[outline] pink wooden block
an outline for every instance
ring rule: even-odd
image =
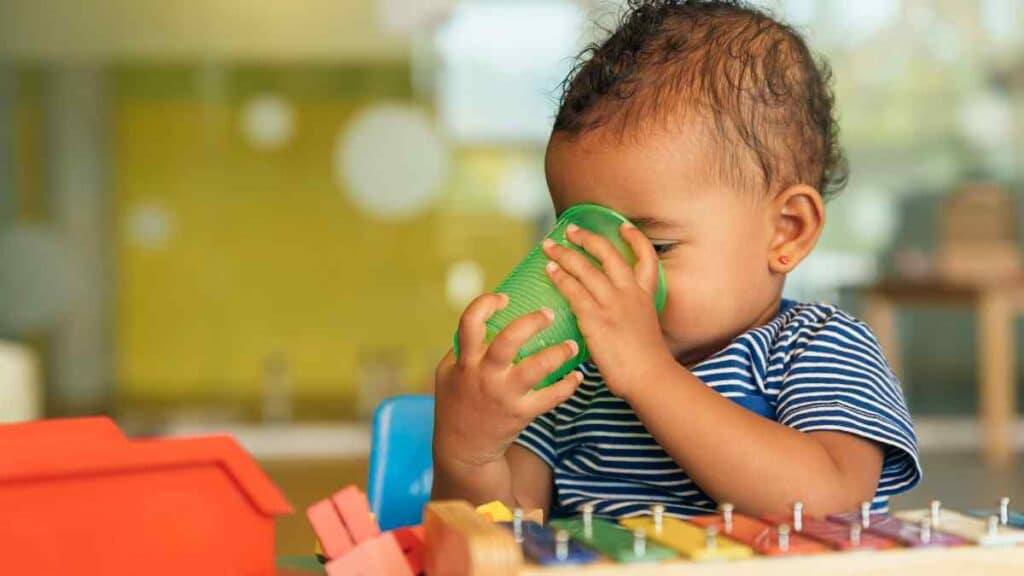
[[[325,565],[326,572],[330,576],[415,576],[393,534],[386,533],[375,538],[363,542],[347,554],[339,558],[332,560]]]
[[[367,497],[356,486],[352,485],[339,491],[332,496],[331,500],[345,525],[352,540],[358,544],[376,537],[381,534],[379,526],[372,517]]]
[[[306,515],[321,545],[325,556],[330,559],[338,558],[351,550],[355,545],[338,512],[331,500],[326,499],[317,502],[307,508]]]

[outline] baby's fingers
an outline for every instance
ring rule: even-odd
[[[574,340],[568,340],[563,342],[550,346],[520,361],[512,370],[512,380],[524,395],[531,388],[542,381],[550,374],[574,357],[579,353],[579,346]]]
[[[580,227],[571,225],[567,229],[567,238],[593,256],[599,261],[604,271],[615,285],[620,286],[626,285],[633,280],[632,271],[619,252],[610,241],[602,236]]]
[[[633,251],[637,258],[637,262],[634,266],[634,272],[637,282],[642,289],[649,294],[653,294],[657,289],[659,272],[658,267],[658,255],[651,242],[638,228],[625,223],[621,228],[620,234]]]
[[[580,372],[574,370],[562,379],[548,387],[538,390],[529,392],[521,401],[522,411],[531,420],[553,409],[567,400],[573,395],[584,378]]]
[[[546,307],[520,317],[511,322],[495,336],[485,354],[483,362],[491,368],[498,369],[506,369],[511,365],[522,347],[529,339],[550,325],[554,318],[554,312]]]
[[[466,309],[461,317],[458,330],[459,360],[465,364],[475,362],[483,352],[486,335],[486,327],[485,322],[496,312],[504,308],[508,303],[508,296],[504,294],[484,294],[473,300]]]

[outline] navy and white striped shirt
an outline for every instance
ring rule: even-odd
[[[886,512],[890,496],[913,488],[921,479],[916,438],[902,392],[872,332],[865,324],[830,305],[796,303],[784,299],[780,313],[770,322],[740,335],[726,347],[694,367],[692,372],[715,391],[751,410],[800,431],[839,431],[872,440],[884,447],[884,466],[872,505],[873,511]],[[592,503],[598,515],[621,517],[645,513],[654,502],[665,505],[667,514],[684,517],[713,512],[717,506],[656,442],[626,402],[610,393],[593,363],[579,367],[585,378],[571,399],[533,421],[515,441],[534,453],[552,468],[554,484],[552,516],[575,516],[584,503]],[[723,424],[722,442],[730,442],[728,426]]]

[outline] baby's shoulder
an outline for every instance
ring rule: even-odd
[[[785,300],[778,316],[765,327],[765,339],[773,353],[786,352],[787,356],[797,354],[810,347],[829,346],[839,349],[851,347],[878,349],[877,340],[867,324],[845,311],[831,304],[823,303],[807,303]]]

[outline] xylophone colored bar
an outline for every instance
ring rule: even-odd
[[[925,521],[929,522],[933,527],[947,533],[961,537],[982,546],[996,546],[1015,545],[1024,542],[1024,531],[1000,524],[999,517],[994,515],[985,520],[961,514],[954,511],[941,509],[939,502],[935,500],[929,510],[919,510],[905,511],[895,514],[897,518],[920,524]]]
[[[748,558],[753,556],[753,550],[729,538],[718,536],[718,531],[713,527],[702,529],[690,523],[673,518],[664,518],[638,517],[620,520],[620,524],[630,529],[643,529],[654,540],[677,551],[682,555],[692,561],[710,561],[733,560]]]
[[[871,513],[867,515],[867,522],[863,521],[863,514],[852,512],[839,514],[829,515],[828,520],[842,523],[847,525],[861,524],[863,530],[898,541],[905,546],[914,548],[921,547],[939,547],[962,546],[970,542],[961,537],[932,529],[929,521],[914,523],[883,514]]]
[[[818,517],[803,516],[800,534],[816,541],[823,543],[833,549],[841,551],[870,550],[883,550],[900,547],[897,542],[862,530],[859,524],[848,525],[829,521]],[[763,519],[770,524],[777,526],[784,524],[789,524],[793,519],[789,516],[776,516]]]
[[[773,526],[751,517],[730,512],[717,515],[699,516],[689,520],[694,524],[704,527],[715,527],[723,535],[750,546],[758,554],[769,556],[822,553],[828,551],[828,547],[793,532],[788,524]]]
[[[1005,524],[1019,529],[1024,529],[1024,513],[1010,512],[1007,515]],[[967,513],[978,518],[987,518],[994,515],[998,517],[999,512],[997,510],[985,509],[981,509],[979,510],[972,510]]]
[[[676,552],[668,548],[652,542],[647,542],[645,531],[631,531],[610,522],[597,518],[573,518],[552,520],[551,524],[554,528],[565,530],[575,539],[617,562],[624,563],[656,562],[677,556]]]
[[[572,539],[567,531],[561,530],[554,531],[535,522],[522,521],[517,528],[515,522],[501,523],[502,526],[512,532],[522,547],[524,555],[533,562],[544,565],[572,565],[587,564],[598,561],[601,557],[598,553],[585,547],[577,541]]]
[[[1024,514],[1009,510],[1010,500],[1008,497],[1002,497],[999,502],[996,509],[977,509],[968,511],[969,515],[986,519],[992,516],[996,516],[999,520],[999,524],[1024,529]]]

